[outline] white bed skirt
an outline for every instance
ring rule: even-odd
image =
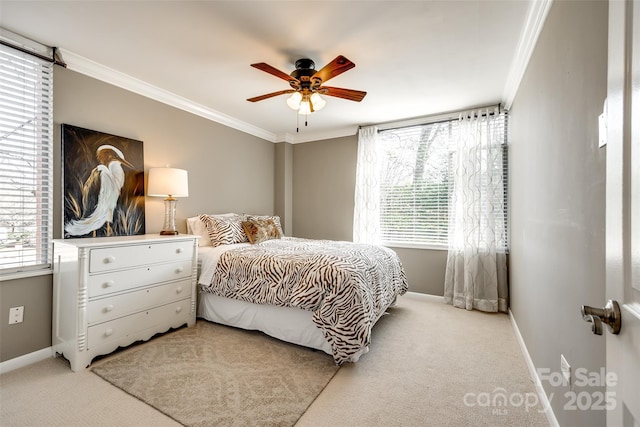
[[[322,332],[312,321],[313,312],[289,307],[281,307],[269,305],[261,305],[218,296],[207,292],[201,292],[199,298],[198,317],[217,323],[249,330],[259,330],[275,338],[288,342],[316,349],[332,355],[332,350],[330,345],[326,340]]]

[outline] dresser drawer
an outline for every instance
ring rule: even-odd
[[[166,304],[170,302],[190,297],[191,295],[191,279],[187,279],[179,282],[174,282],[164,285],[143,289],[136,291],[115,296],[89,301],[88,306],[88,324],[93,324],[100,323],[124,316],[143,310]]]
[[[133,269],[90,275],[88,278],[89,298],[92,298],[118,292],[125,291],[130,289],[178,279],[190,278],[192,274],[192,259],[185,260],[164,264],[156,264]]]
[[[120,345],[127,345],[139,338],[135,337],[143,331],[156,328],[158,332],[163,332],[170,327],[176,327],[189,322],[191,315],[191,299],[186,299],[159,307],[137,313],[93,326],[87,327],[87,348],[90,350],[95,347],[103,346],[111,342],[120,343]],[[161,329],[158,325],[162,325],[167,329]]]
[[[191,259],[193,255],[193,240],[187,240],[185,241],[135,245],[90,249],[89,271],[90,273],[107,271],[138,266],[142,265],[175,261],[183,259]]]

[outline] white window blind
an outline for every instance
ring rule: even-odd
[[[0,269],[3,273],[50,267],[50,250],[52,235],[52,168],[53,120],[52,115],[53,65],[49,62],[0,44]]]
[[[446,247],[448,243],[449,204],[453,181],[453,167],[452,160],[459,132],[458,119],[452,119],[433,123],[386,130],[382,130],[379,135],[384,159],[382,168],[380,222],[381,238],[384,243],[391,246],[423,246]],[[495,167],[501,168],[504,181],[504,205],[506,214],[507,192],[507,152],[506,130],[503,134],[503,162]],[[506,127],[506,120],[497,125]],[[505,230],[507,222],[505,214]]]

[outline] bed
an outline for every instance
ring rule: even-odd
[[[198,317],[221,324],[260,331],[279,339],[320,350],[332,355],[337,364],[357,361],[361,355],[368,351],[373,325],[407,288],[406,276],[396,253],[386,247],[335,241],[303,239],[283,236],[278,217],[227,214],[223,215],[201,215],[187,220],[190,233],[200,235],[199,260],[199,290]]]

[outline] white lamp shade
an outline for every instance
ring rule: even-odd
[[[326,104],[326,102],[318,93],[314,93],[310,96],[310,100],[313,105],[314,111],[318,111],[322,109]]]
[[[298,110],[300,107],[300,103],[302,99],[302,96],[300,92],[295,92],[287,99],[287,103],[290,108],[294,110]]]
[[[307,115],[311,114],[310,106],[309,101],[305,101],[307,100],[301,102],[300,107],[298,111],[298,114],[303,115]]]
[[[184,197],[188,197],[188,174],[186,170],[171,168],[150,168],[148,176],[148,189],[147,194],[150,196],[161,196]]]

